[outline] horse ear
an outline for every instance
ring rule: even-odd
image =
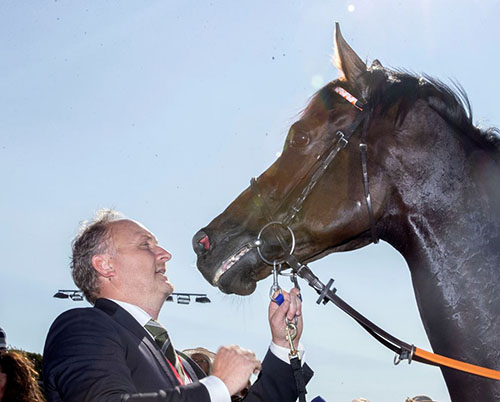
[[[347,80],[355,85],[364,84],[359,79],[361,75],[367,71],[367,66],[344,39],[341,33],[339,23],[336,23],[335,30],[335,49],[336,57],[335,64],[342,72]],[[360,88],[362,93],[364,88]]]

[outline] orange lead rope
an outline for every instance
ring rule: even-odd
[[[455,360],[441,355],[429,352],[419,348],[415,348],[414,355],[419,357],[429,362],[455,369],[461,371],[496,380],[500,380],[500,371],[498,371]]]

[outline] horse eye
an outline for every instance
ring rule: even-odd
[[[300,147],[306,146],[310,141],[310,137],[308,133],[304,132],[295,132],[290,142],[291,146],[295,146]]]

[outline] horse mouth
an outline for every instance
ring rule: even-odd
[[[239,260],[249,252],[252,248],[247,244],[241,248],[235,253],[222,262],[221,266],[217,270],[214,275],[212,282],[213,286],[219,286],[220,281],[222,277],[230,271]]]

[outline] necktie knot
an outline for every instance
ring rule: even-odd
[[[153,336],[155,341],[163,353],[174,366],[176,361],[175,351],[170,340],[167,330],[157,322],[151,318],[148,323],[144,326]]]
[[[144,327],[151,333],[155,340],[157,344],[159,344],[160,348],[162,347],[165,342],[169,341],[169,336],[167,330],[157,322],[155,320],[151,319],[150,319],[148,323]]]

